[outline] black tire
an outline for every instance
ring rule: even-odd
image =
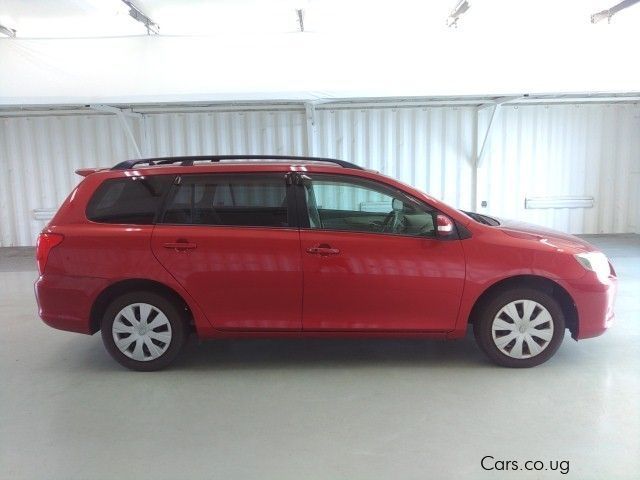
[[[477,343],[490,360],[501,366],[515,368],[527,368],[539,365],[545,362],[555,354],[563,340],[565,332],[565,319],[559,303],[550,295],[542,291],[530,288],[515,288],[501,292],[491,299],[484,305],[474,323],[474,335]],[[494,319],[504,307],[513,302],[517,302],[521,300],[532,300],[545,308],[550,315],[553,329],[552,338],[546,342],[543,350],[535,355],[524,358],[515,358],[504,353],[498,347],[494,341],[492,328]],[[531,354],[528,347],[521,347],[526,355],[526,350]],[[543,328],[548,322],[540,326]],[[522,310],[517,310],[519,315]],[[541,311],[538,309],[533,312]]]
[[[101,335],[106,349],[117,362],[130,369],[140,371],[153,371],[163,369],[173,362],[186,342],[188,335],[188,321],[184,311],[173,302],[156,293],[147,291],[136,291],[119,296],[110,303],[104,314],[101,325]],[[166,349],[156,358],[145,360],[137,360],[128,356],[119,349],[114,340],[113,325],[118,318],[119,312],[126,307],[138,303],[149,304],[166,316],[170,327],[170,340],[161,346]],[[149,353],[149,349],[145,347],[146,353]]]

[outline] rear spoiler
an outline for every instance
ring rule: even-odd
[[[94,168],[84,168],[78,169],[74,172],[82,177],[86,177],[94,173],[104,170],[108,170],[108,168],[96,167],[92,167]]]

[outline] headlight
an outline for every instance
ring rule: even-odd
[[[609,278],[610,270],[609,262],[606,256],[601,252],[587,252],[573,255],[579,263],[586,269],[594,272],[602,282]]]

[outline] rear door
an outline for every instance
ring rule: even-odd
[[[159,261],[194,298],[215,328],[233,330],[301,330],[302,275],[299,245],[299,232],[294,222],[293,195],[287,194],[289,190],[284,173],[203,174],[185,175],[178,178],[169,195],[162,215],[152,234],[152,249]]]
[[[301,177],[298,188],[300,203],[306,206],[306,218],[301,219],[301,240],[304,276],[303,330],[308,331],[443,331],[454,328],[464,284],[465,262],[459,239],[447,240],[436,238],[434,225],[437,212],[427,205],[381,183],[346,175],[309,174]]]

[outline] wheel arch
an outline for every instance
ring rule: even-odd
[[[468,317],[468,323],[473,324],[488,301],[496,295],[504,291],[514,288],[520,288],[524,287],[537,289],[547,293],[557,300],[561,307],[565,318],[565,325],[570,331],[573,338],[577,337],[579,324],[578,319],[578,313],[573,299],[566,289],[556,282],[546,277],[534,275],[517,275],[500,280],[485,289],[475,302]]]
[[[93,334],[100,330],[100,325],[105,312],[111,301],[121,295],[133,291],[142,290],[157,293],[170,300],[179,308],[184,310],[189,321],[189,325],[193,328],[194,320],[193,315],[188,304],[180,294],[170,287],[162,283],[147,279],[128,279],[113,283],[107,287],[98,295],[93,303],[90,314],[90,333]]]

